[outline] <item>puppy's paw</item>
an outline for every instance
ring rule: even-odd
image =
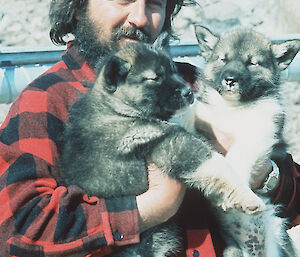
[[[234,208],[239,211],[249,215],[255,215],[261,213],[264,209],[265,211],[265,205],[261,198],[258,197],[250,188],[246,187],[242,188],[239,188],[233,191],[228,198],[224,202],[221,207],[225,212],[229,209]]]

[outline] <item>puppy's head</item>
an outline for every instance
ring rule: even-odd
[[[206,78],[210,83],[226,100],[231,101],[247,102],[258,98],[264,96],[277,94],[280,81],[280,71],[284,70],[290,64],[300,48],[300,40],[293,40],[277,44],[273,44],[261,34],[251,30],[245,29],[238,30],[227,33],[221,36],[216,36],[206,28],[198,25],[194,28],[201,52],[207,63],[204,70],[204,74]]]
[[[175,112],[187,106],[193,102],[193,94],[190,88],[178,74],[175,66],[171,58],[162,51],[155,48],[149,45],[137,43],[139,44],[130,44],[112,56],[107,59],[102,68],[100,73],[99,80],[103,90],[110,97],[117,101],[121,101],[125,105],[135,109],[141,118],[157,118],[165,120],[170,118]]]

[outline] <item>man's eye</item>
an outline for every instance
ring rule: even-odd
[[[136,0],[117,0],[117,2],[121,5],[127,5],[134,2]]]
[[[161,8],[165,8],[166,6],[166,1],[164,0],[148,0],[148,4],[154,6],[156,6]]]

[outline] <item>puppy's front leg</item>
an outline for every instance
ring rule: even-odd
[[[259,213],[265,209],[265,205],[261,199],[253,193],[253,192],[243,180],[238,176],[227,162],[223,156],[217,153],[213,153],[212,157],[200,165],[195,172],[189,173],[185,178],[188,183],[202,191],[207,198],[211,201],[214,206],[221,207],[225,211],[235,208],[247,214],[254,214]]]
[[[160,168],[171,176],[181,181],[191,187],[202,191],[207,198],[216,206],[220,206],[225,211],[232,208],[236,208],[248,214],[260,213],[265,207],[261,199],[255,195],[247,185],[238,176],[233,170],[224,157],[211,149],[209,145],[178,127],[172,131],[172,133],[167,136],[155,146],[151,154],[151,160]]]

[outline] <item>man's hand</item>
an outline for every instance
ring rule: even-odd
[[[154,226],[162,223],[166,221],[174,215],[178,210],[182,202],[186,189],[184,185],[166,175],[153,164],[148,164],[148,171],[149,189],[144,193],[136,197],[140,218],[140,233]]]

